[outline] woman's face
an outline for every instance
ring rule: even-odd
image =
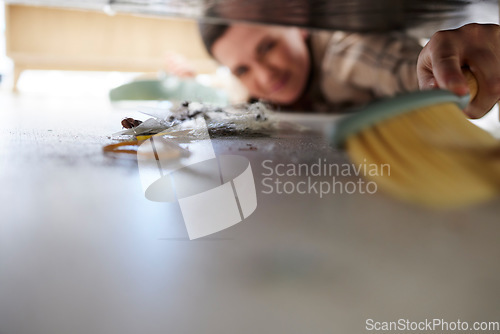
[[[270,27],[251,25],[233,25],[213,44],[211,52],[219,62],[230,68],[233,74],[240,79],[253,97],[263,99],[280,104],[291,104],[300,97],[306,86],[310,70],[310,57],[306,42],[307,33],[303,30],[297,28],[277,27]]]

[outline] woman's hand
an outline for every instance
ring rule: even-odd
[[[466,95],[469,91],[466,80],[462,72],[461,67],[468,67],[478,82],[478,93],[464,111],[469,118],[479,118],[485,115],[500,99],[500,26],[495,24],[469,24],[454,30],[446,30],[435,33],[420,54],[417,66],[417,72],[420,89],[438,88],[447,89],[458,95]]]

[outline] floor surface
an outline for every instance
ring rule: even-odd
[[[160,203],[147,200],[143,192],[137,163],[134,159],[114,158],[103,154],[102,146],[116,141],[110,135],[119,130],[122,117],[139,115],[109,104],[104,94],[52,94],[26,90],[15,96],[3,89],[0,98],[0,334],[42,334],[65,333],[80,334],[197,333],[364,333],[367,319],[382,321],[441,319],[448,321],[497,321],[500,307],[500,242],[500,203],[499,198],[474,207],[447,212],[434,212],[396,201],[382,194],[331,193],[320,198],[317,194],[269,194],[263,180],[268,172],[263,164],[293,163],[313,164],[320,157],[331,163],[346,163],[343,153],[332,149],[316,134],[285,135],[274,138],[213,139],[215,153],[243,155],[250,161],[256,186],[257,209],[242,222],[208,237],[189,241],[178,203]],[[306,180],[301,175],[282,179],[292,182]]]

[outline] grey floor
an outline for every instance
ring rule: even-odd
[[[110,105],[104,95],[53,94],[26,90],[14,95],[5,89],[0,92],[0,334],[103,333],[364,333],[366,320],[384,321],[438,319],[449,321],[499,321],[500,297],[500,242],[500,199],[450,212],[434,212],[396,201],[378,192],[373,195],[337,193],[324,196],[293,194],[264,194],[262,161],[272,160],[276,163],[315,163],[319,156],[333,163],[345,163],[344,153],[330,149],[319,135],[312,133],[287,134],[273,138],[218,139],[212,142],[217,153],[244,155],[250,160],[256,182],[257,210],[241,223],[206,238],[189,241],[178,204],[149,202],[142,191],[136,160],[104,156],[101,148],[112,141],[110,134],[120,129],[120,119],[135,114]],[[247,151],[249,144],[257,149]]]

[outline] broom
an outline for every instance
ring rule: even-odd
[[[428,207],[447,209],[471,205],[493,198],[500,190],[500,146],[498,141],[490,134],[471,123],[460,109],[468,103],[469,97],[459,97],[445,90],[434,90],[411,93],[376,103],[360,112],[341,120],[337,125],[332,138],[334,145],[345,147],[351,160],[355,164],[369,168],[361,170],[382,170],[373,167],[389,166],[389,173],[368,173],[365,177],[376,182],[380,189],[400,199],[420,204]],[[465,68],[464,73],[467,77],[472,100],[477,93],[477,83],[471,72]]]

